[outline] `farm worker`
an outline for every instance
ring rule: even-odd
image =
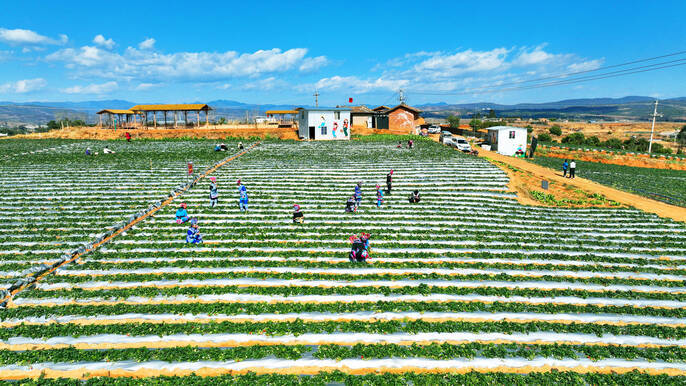
[[[389,196],[391,194],[392,182],[392,176],[394,171],[391,169],[389,173],[387,175],[386,180],[387,188],[386,192]]]
[[[210,203],[210,207],[213,207],[218,204],[218,188],[216,182],[216,177],[212,176],[213,177],[210,177],[211,184],[210,182],[209,189],[210,193],[209,195]]]
[[[186,203],[181,203],[179,208],[177,210],[175,215],[177,224],[185,223],[185,222],[189,221],[189,217],[186,209],[187,207]]]
[[[129,132],[125,132],[125,137],[127,141],[127,142],[131,142],[131,134]]]
[[[356,205],[355,196],[353,195],[347,200],[346,205],[345,211],[350,213],[351,212],[355,212],[356,210]]]
[[[356,205],[355,209],[357,209],[359,206],[361,202],[362,198],[362,192],[361,190],[362,182],[358,182],[355,187],[354,194]]]
[[[103,150],[103,153],[106,154],[115,154],[115,151],[114,151],[110,149],[106,146],[105,146]]]
[[[242,211],[247,211],[248,209],[248,199],[247,188],[242,184],[240,180],[237,181],[238,186],[239,198],[239,209]]]
[[[377,192],[377,208],[380,208],[384,200],[383,199],[383,192],[380,188],[380,185],[377,184],[376,186]]]
[[[411,149],[413,148],[413,145],[414,143],[412,139],[408,140],[408,148]]]
[[[576,164],[575,160],[572,160],[570,164],[570,170],[569,177],[571,178],[575,178],[575,174]]]
[[[304,216],[299,205],[297,204],[296,203],[293,207],[294,211],[293,212],[293,223],[300,223],[300,224],[304,223]]]
[[[199,231],[197,223],[193,223],[190,227],[187,232],[186,241],[188,243],[196,244],[198,243],[202,243],[202,237]]]
[[[562,165],[563,175],[563,177],[565,177],[567,176],[567,172],[569,167],[569,164],[567,159],[565,159]]]
[[[421,199],[420,196],[420,194],[418,190],[415,190],[410,194],[409,199],[409,203],[419,203]]]
[[[244,148],[243,144],[241,143],[243,142],[239,142],[238,144],[238,148],[239,150],[243,150]]]
[[[355,235],[349,236],[349,240],[352,244],[351,250],[349,254],[349,260],[352,262],[362,262],[367,259],[368,255],[365,249],[365,244],[359,236]]]
[[[87,149],[85,151],[85,155],[89,156],[92,155],[91,149],[88,146]]]
[[[371,235],[368,233],[361,233],[360,238],[364,246],[364,249],[366,253],[366,261],[370,259],[369,253],[370,255],[370,240],[369,242]]]
[[[397,144],[397,148],[402,148],[403,146],[402,145],[402,141],[399,141],[398,146]]]
[[[215,152],[219,152],[222,151],[221,145],[220,144],[216,144],[218,145],[215,145],[214,150]]]

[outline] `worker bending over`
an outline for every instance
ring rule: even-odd
[[[409,203],[419,203],[421,199],[420,196],[420,194],[418,190],[413,190],[415,191],[411,193],[409,197]]]
[[[297,223],[301,224],[304,223],[304,214],[303,214],[299,205],[295,204],[293,207],[294,210],[292,215],[293,223]]]
[[[197,243],[201,243],[203,242],[201,234],[199,232],[199,228],[197,222],[193,222],[189,229],[188,228],[186,239],[186,243],[197,244]]]
[[[190,218],[186,209],[187,207],[186,203],[181,203],[179,208],[177,210],[175,215],[177,224],[185,223],[189,221]]]

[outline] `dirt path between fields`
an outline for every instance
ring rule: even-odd
[[[541,178],[561,184],[571,185],[592,193],[597,193],[601,194],[607,198],[636,208],[644,211],[656,214],[661,217],[668,218],[678,221],[686,222],[686,208],[671,205],[657,201],[631,193],[619,190],[582,178],[569,179],[564,177],[557,171],[531,163],[523,159],[501,155],[495,152],[479,149],[479,156],[489,157],[494,160],[502,162],[531,173]]]

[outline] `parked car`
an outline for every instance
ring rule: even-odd
[[[432,125],[428,127],[428,133],[431,134],[439,134],[441,131],[441,127],[437,125]]]
[[[447,131],[442,131],[439,138],[439,142],[445,145],[449,145],[453,138],[453,134]]]
[[[466,139],[457,137],[459,138],[454,138],[454,143],[456,148],[464,152],[471,152],[471,147],[469,143]]]

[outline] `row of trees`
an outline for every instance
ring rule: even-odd
[[[63,118],[58,120],[52,120],[47,123],[47,128],[50,130],[55,130],[60,129],[63,127],[72,127],[87,126],[86,121],[79,119],[74,119],[72,120],[68,118]]]
[[[637,138],[633,137],[623,141],[616,138],[611,138],[605,141],[601,141],[597,136],[586,137],[583,133],[577,132],[563,137],[560,142],[565,144],[576,145],[582,145],[629,151],[642,152],[648,152],[649,141],[643,138]],[[677,134],[676,140],[679,146],[677,154],[683,154],[683,147],[686,146],[686,125],[684,125]],[[654,142],[651,149],[653,153],[672,154],[672,149],[664,147],[662,144]],[[549,142],[553,140],[550,134],[545,133],[538,135],[538,140],[544,142]],[[562,134],[559,126],[554,126],[549,129],[549,133],[559,136]]]

